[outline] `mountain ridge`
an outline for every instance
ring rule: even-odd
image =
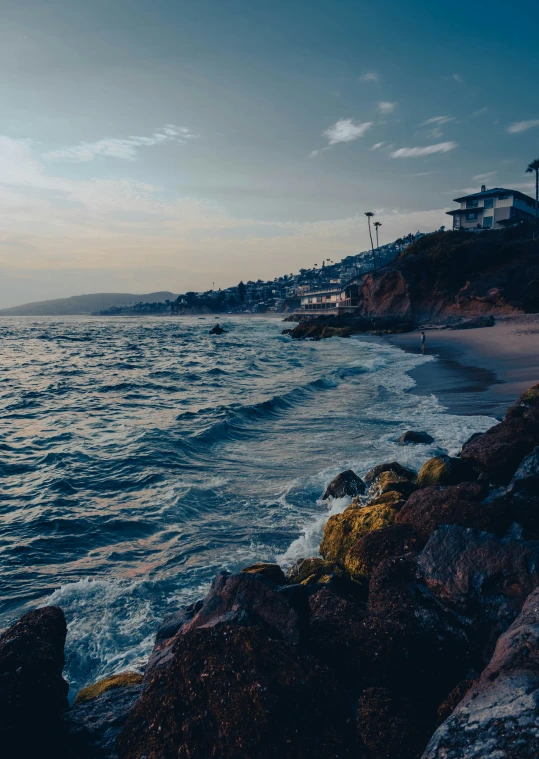
[[[175,300],[177,295],[168,291],[159,291],[145,294],[123,293],[96,293],[27,303],[4,309],[0,309],[0,316],[50,316],[73,315],[87,315],[114,306],[120,306],[138,302],[151,302],[171,300]]]

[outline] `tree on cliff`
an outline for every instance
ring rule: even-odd
[[[369,233],[370,237],[372,254],[374,267],[376,270],[376,259],[374,249],[372,233],[371,226],[371,219],[374,215],[374,213],[372,212],[365,212],[365,216],[369,219],[368,220]]]
[[[379,229],[382,225],[382,223],[378,221],[374,222],[376,233],[377,249],[379,261],[380,261],[379,242]]]
[[[238,292],[240,300],[243,303],[245,299],[246,287],[242,280],[239,284],[238,287]]]
[[[531,173],[535,172],[536,176],[536,182],[535,205],[535,221],[533,237],[534,239],[537,234],[538,230],[539,201],[539,157],[529,164],[526,170],[526,173]]]

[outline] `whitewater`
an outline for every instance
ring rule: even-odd
[[[144,667],[160,620],[184,604],[202,597],[218,570],[235,571],[255,561],[276,561],[287,567],[300,557],[316,555],[326,519],[349,504],[345,499],[328,505],[320,500],[325,486],[339,472],[350,467],[360,475],[379,462],[395,460],[417,469],[430,455],[456,451],[472,433],[486,430],[496,421],[491,418],[449,415],[434,395],[423,398],[410,393],[415,381],[406,373],[432,357],[409,354],[381,340],[357,337],[306,343],[281,334],[284,324],[277,319],[226,317],[224,336],[209,336],[214,318],[20,317],[0,320],[0,629],[29,609],[42,604],[60,604],[67,617],[66,676],[73,692],[105,675]],[[409,428],[425,430],[435,438],[435,444],[401,447],[395,441]]]

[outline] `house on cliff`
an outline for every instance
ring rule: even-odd
[[[453,200],[460,204],[460,208],[446,213],[453,217],[453,230],[499,229],[507,226],[511,226],[527,220],[533,221],[535,210],[535,200],[519,191],[502,188],[494,188],[489,190],[483,185],[480,192],[464,196]]]

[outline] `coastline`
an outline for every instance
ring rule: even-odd
[[[438,360],[424,364],[408,373],[417,383],[410,392],[420,396],[434,394],[450,413],[462,415],[484,415],[502,418],[510,404],[528,387],[539,381],[539,315],[532,314],[498,318],[493,327],[466,330],[426,329],[426,355],[434,355]],[[388,336],[390,343],[408,352],[420,354],[420,330],[414,332]]]

